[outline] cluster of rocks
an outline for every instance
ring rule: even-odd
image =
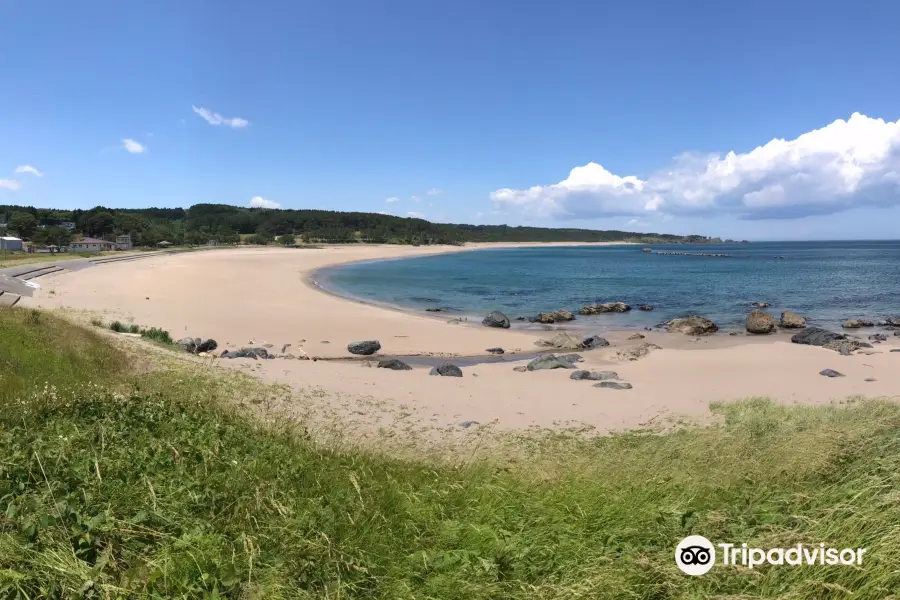
[[[861,348],[871,348],[872,345],[862,341],[848,337],[847,335],[830,331],[822,328],[814,327],[808,327],[792,336],[791,341],[795,343],[822,347],[833,350],[842,355],[849,355],[853,352]]]
[[[559,309],[550,313],[541,312],[534,318],[533,322],[548,324],[571,321],[575,319],[574,313],[564,309]]]
[[[263,347],[248,347],[233,351],[229,350],[223,351],[219,358],[233,359],[238,358],[267,359],[272,359],[276,357],[269,353],[267,349]]]
[[[207,339],[186,337],[177,341],[176,344],[179,348],[186,352],[193,354],[209,353],[217,349],[218,345],[214,339]]]
[[[540,347],[561,350],[589,350],[609,346],[609,342],[604,338],[597,335],[593,335],[588,337],[583,337],[570,332],[559,332],[551,337],[538,339],[534,344]]]
[[[631,310],[631,306],[623,302],[609,302],[605,303],[598,303],[584,306],[579,310],[579,314],[586,315],[591,315],[607,313],[623,313]]]

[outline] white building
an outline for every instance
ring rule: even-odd
[[[130,234],[120,235],[116,237],[116,245],[117,249],[122,250],[132,250],[133,246],[132,240]]]
[[[21,239],[15,237],[5,236],[0,238],[0,250],[7,251],[23,251],[23,243]]]
[[[99,239],[86,237],[81,240],[70,243],[70,248],[72,251],[93,252],[107,251],[116,250],[116,245],[112,242]]]

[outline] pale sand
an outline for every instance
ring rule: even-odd
[[[663,347],[637,362],[616,361],[615,351],[639,343],[624,340],[632,332],[616,332],[605,336],[614,347],[581,353],[586,360],[579,368],[613,370],[635,388],[623,391],[593,388],[590,381],[570,381],[568,370],[513,372],[523,361],[465,367],[463,378],[430,377],[426,366],[405,373],[367,367],[357,362],[234,359],[217,361],[220,365],[243,369],[267,381],[287,383],[299,389],[318,388],[347,415],[386,425],[409,412],[418,423],[441,428],[471,420],[505,429],[589,425],[602,432],[659,423],[676,418],[704,419],[710,402],[761,396],[785,403],[828,403],[856,395],[891,397],[900,394],[900,354],[887,351],[900,345],[897,336],[873,349],[876,354],[845,357],[829,350],[791,344],[786,334],[755,337],[716,336],[697,340],[674,334],[647,333],[647,339]],[[310,274],[321,267],[353,261],[404,257],[462,250],[453,247],[341,246],[318,249],[251,248],[158,256],[131,262],[115,263],[41,278],[42,289],[23,305],[85,309],[111,319],[168,329],[174,337],[211,337],[219,341],[221,349],[269,343],[277,354],[285,343],[318,357],[347,357],[347,342],[377,338],[383,346],[381,354],[484,355],[487,348],[499,346],[509,351],[535,352],[534,340],[546,332],[486,328],[476,323],[464,325],[447,324],[449,316],[420,315],[346,300],[318,290],[309,283]],[[840,371],[847,377],[831,379],[817,374],[825,367]],[[518,245],[469,245],[463,250]]]

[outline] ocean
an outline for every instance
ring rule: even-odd
[[[356,263],[321,270],[314,276],[318,284],[331,292],[361,300],[417,311],[438,307],[448,319],[459,316],[481,319],[488,311],[500,310],[513,319],[562,308],[575,312],[583,305],[598,302],[624,301],[634,308],[629,313],[580,316],[570,325],[604,329],[640,328],[692,313],[710,317],[723,328],[741,328],[753,302],[768,302],[773,315],[788,310],[804,315],[812,325],[836,328],[847,318],[862,317],[876,321],[890,315],[900,315],[900,241],[841,241],[837,242],[777,242],[718,245],[652,245],[654,252],[730,253],[730,258],[670,255],[642,252],[642,246],[529,247],[510,249],[489,249],[413,258]],[[651,313],[637,310],[641,303],[655,306]]]

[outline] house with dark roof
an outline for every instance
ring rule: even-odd
[[[70,248],[72,251],[93,252],[109,251],[116,250],[116,244],[105,240],[87,237],[78,241],[74,241],[70,244]]]

